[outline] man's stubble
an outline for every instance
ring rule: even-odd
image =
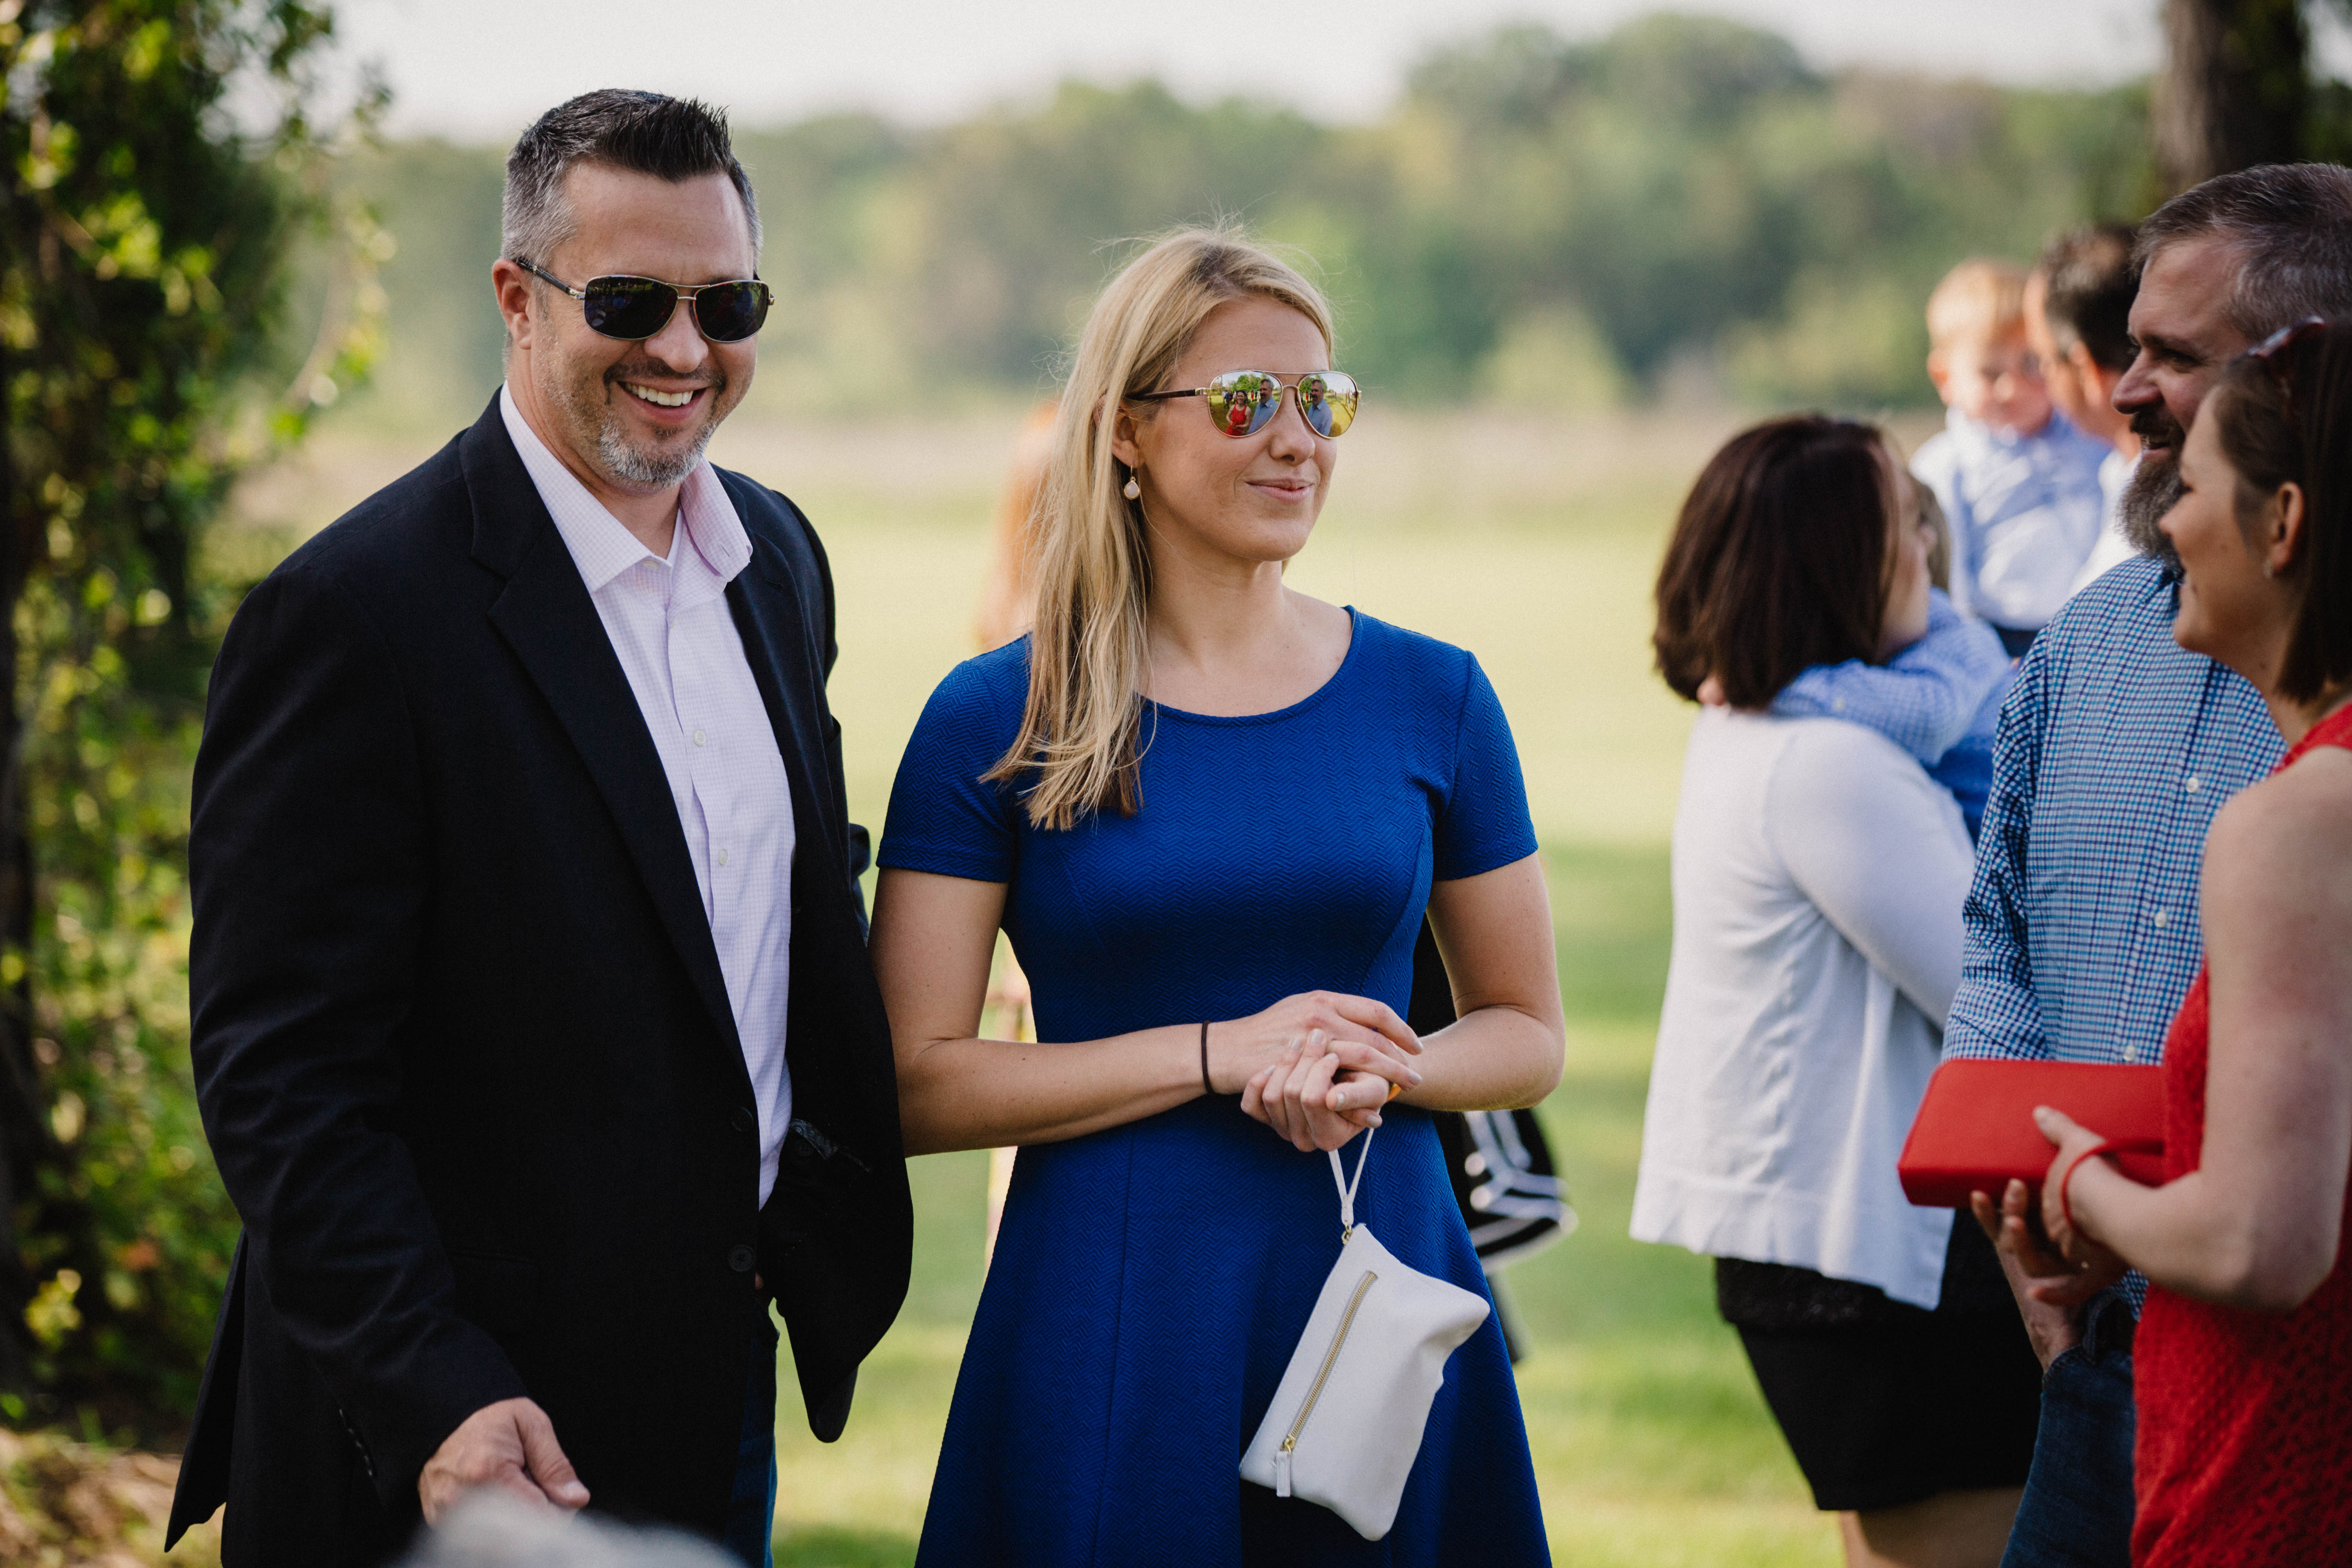
[[[709,414],[686,445],[667,451],[632,444],[626,434],[621,415],[610,400],[633,395],[618,384],[636,367],[647,382],[668,378],[672,374],[656,367],[612,366],[584,382],[557,373],[542,389],[583,450],[592,451],[606,481],[621,487],[656,490],[678,483],[699,465],[711,437],[730,409],[726,376],[713,369],[708,370]]]

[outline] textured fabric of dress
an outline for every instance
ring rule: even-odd
[[[932,1568],[991,1564],[1539,1563],[1549,1561],[1525,1434],[1498,1320],[1490,1318],[1450,1359],[1393,1529],[1370,1543],[1328,1510],[1242,1482],[1237,1470],[1342,1244],[1328,1160],[1295,1150],[1223,1098],[1202,1098],[1141,1121],[1021,1151],[953,1399],[918,1559]],[[1352,612],[1352,643],[1336,675],[1297,705],[1259,716],[1211,718],[1146,704],[1137,815],[1097,814],[1066,832],[1033,829],[1011,789],[981,782],[1016,736],[1027,687],[1027,638],[960,666],[935,690],[900,764],[879,859],[885,867],[1008,883],[1003,925],[1033,986],[1038,1037],[1048,1043],[1254,1014],[1290,994],[1317,988],[1376,996],[1403,1013],[1430,884],[1496,869],[1535,851],[1516,753],[1496,694],[1469,654]],[[1483,1294],[1486,1289],[1426,1113],[1391,1106],[1362,1180],[1356,1213],[1404,1264]]]
[[[2137,1515],[2133,1538],[2134,1568],[2249,1568],[2338,1563],[2352,1559],[2352,1263],[2339,1246],[2336,1266],[2315,1293],[2291,1313],[2266,1313],[2202,1302],[2153,1286],[2148,1292],[2136,1346]],[[2200,972],[2175,1023],[2165,1049],[2165,1180],[2175,1180],[2200,1168],[2210,1039],[2209,975]],[[2352,707],[2315,726],[2282,763],[2282,769],[2319,745],[2352,748]],[[2352,1235],[2352,1190],[2347,1190],[2345,1235]]]

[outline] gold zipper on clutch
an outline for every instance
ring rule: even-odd
[[[1318,1403],[1365,1295],[1377,1278],[1375,1271],[1367,1270],[1356,1286],[1335,1334],[1305,1399],[1278,1449],[1277,1458],[1283,1485],[1276,1489],[1279,1496],[1288,1496],[1289,1457],[1295,1450],[1301,1432]]]

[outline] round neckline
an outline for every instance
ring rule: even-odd
[[[1253,714],[1233,715],[1202,714],[1165,705],[1147,697],[1140,699],[1152,715],[1202,725],[1231,726],[1276,722],[1299,714],[1319,704],[1349,673],[1364,641],[1363,620],[1351,604],[1343,607],[1350,621],[1350,639],[1339,667],[1317,689],[1297,701],[1280,709]]]

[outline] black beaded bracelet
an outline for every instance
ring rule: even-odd
[[[1216,1093],[1210,1077],[1208,1059],[1208,1041],[1210,1023],[1204,1019],[1201,1025],[1200,1046],[1201,1071],[1204,1093],[1213,1096]]]

